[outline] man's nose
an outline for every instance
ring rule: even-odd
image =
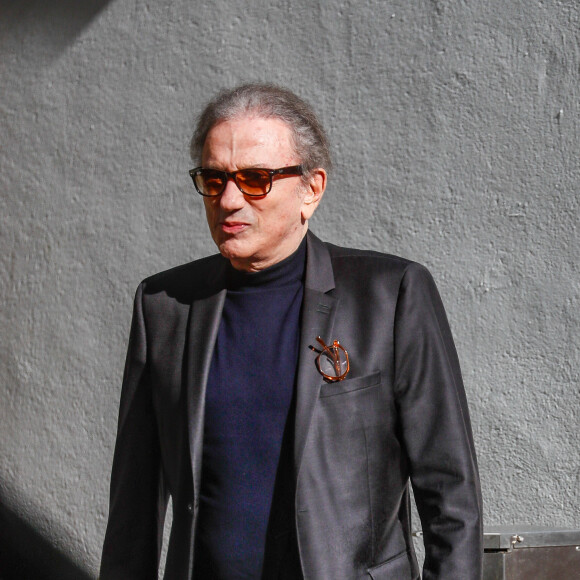
[[[246,201],[244,196],[235,183],[233,179],[228,179],[224,190],[219,199],[219,202],[222,209],[228,211],[234,211],[244,206]]]

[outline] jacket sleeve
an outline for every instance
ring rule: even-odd
[[[100,580],[138,580],[157,579],[159,557],[167,499],[163,488],[158,433],[147,366],[147,340],[142,301],[144,284],[140,284],[136,294],[121,396],[116,443],[111,478],[109,517],[102,554]]]
[[[457,355],[443,306],[432,277],[425,268],[413,263],[407,267],[400,286],[395,317],[395,388],[403,441],[410,464],[411,481],[422,525],[425,547],[424,580],[480,580],[482,573],[483,544],[482,529],[482,504],[477,464],[466,399]]]

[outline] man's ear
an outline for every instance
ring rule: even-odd
[[[321,200],[325,190],[327,181],[327,172],[322,168],[316,168],[311,172],[311,176],[305,188],[305,192],[301,208],[302,218],[305,221],[309,220],[318,206]]]

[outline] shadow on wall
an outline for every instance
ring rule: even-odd
[[[29,54],[44,58],[53,58],[58,56],[71,44],[83,30],[111,0],[0,0],[0,53],[15,46]],[[32,49],[36,48],[42,49],[37,52]]]
[[[0,580],[92,580],[94,578],[51,544],[50,540],[43,536],[28,523],[7,507],[0,496]]]

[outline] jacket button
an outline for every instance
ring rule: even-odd
[[[193,514],[194,510],[193,504],[192,503],[188,503],[186,507],[187,511],[191,514]]]

